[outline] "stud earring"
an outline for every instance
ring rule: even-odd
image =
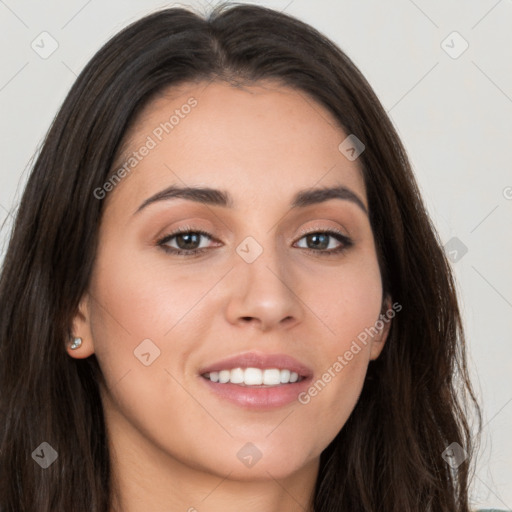
[[[70,346],[71,349],[74,350],[80,347],[82,343],[82,338],[77,337],[75,338],[74,338]]]

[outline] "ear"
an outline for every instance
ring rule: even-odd
[[[94,349],[90,319],[90,296],[86,293],[80,302],[78,310],[72,321],[71,339],[67,340],[66,347],[67,352],[72,358],[80,359],[88,357],[94,353]],[[82,341],[81,346],[75,349],[71,349],[71,344],[75,338],[81,338]]]
[[[375,328],[380,331],[373,337],[371,346],[370,359],[374,360],[378,358],[383,349],[390,330],[392,319],[396,314],[394,309],[392,309],[392,298],[387,294],[383,300],[381,311],[379,317],[376,321]]]

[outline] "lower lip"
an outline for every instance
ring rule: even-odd
[[[262,410],[282,407],[298,400],[298,395],[307,389],[312,377],[305,378],[299,382],[285,384],[281,385],[264,387],[252,386],[242,386],[230,383],[216,383],[200,375],[200,379],[207,385],[210,390],[218,396],[230,402],[247,409],[257,409]]]

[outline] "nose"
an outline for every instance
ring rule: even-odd
[[[241,258],[235,263],[235,268],[230,272],[229,297],[225,312],[227,320],[234,325],[254,324],[258,329],[264,332],[275,329],[289,328],[301,322],[304,314],[304,307],[303,302],[299,296],[300,292],[298,278],[291,268],[275,250],[265,248],[262,254],[250,264]]]

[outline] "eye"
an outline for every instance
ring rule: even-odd
[[[353,245],[353,241],[348,237],[339,231],[332,228],[324,231],[320,230],[303,233],[303,237],[298,241],[305,240],[306,245],[311,244],[314,248],[306,247],[299,247],[307,250],[309,252],[318,255],[327,256],[339,254],[345,251]],[[336,247],[336,241],[338,242]]]
[[[157,245],[161,247],[165,251],[172,254],[183,256],[190,256],[204,252],[208,248],[204,247],[197,247],[197,244],[200,243],[201,238],[206,238],[213,239],[213,237],[206,231],[199,229],[195,229],[185,226],[186,227],[181,227],[157,241]],[[177,246],[176,248],[168,245],[173,239]]]

